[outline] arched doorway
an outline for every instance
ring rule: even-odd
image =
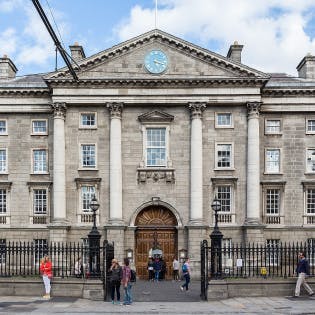
[[[177,220],[173,213],[168,209],[159,205],[157,206],[149,206],[141,211],[136,218],[135,223],[137,227],[136,232],[135,260],[137,272],[137,276],[141,279],[148,279],[148,273],[147,266],[149,257],[155,242],[162,251],[163,259],[166,263],[166,272],[165,279],[172,279],[172,265],[173,257],[177,255]]]

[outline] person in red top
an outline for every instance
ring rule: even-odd
[[[131,288],[132,286],[130,281],[131,277],[131,270],[129,266],[129,260],[128,258],[124,258],[124,265],[122,269],[122,280],[121,282],[124,288],[124,300],[123,304],[126,305],[131,305],[132,303],[132,299]]]
[[[45,287],[45,294],[43,297],[43,298],[48,299],[50,299],[50,294],[51,286],[50,282],[52,277],[52,263],[49,259],[49,255],[45,255],[43,259],[41,261],[40,267],[40,271],[42,276]]]

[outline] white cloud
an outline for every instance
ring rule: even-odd
[[[243,54],[243,62],[248,65],[267,72],[285,72],[296,75],[295,69],[301,58],[309,52],[315,54],[315,41],[303,30],[311,16],[308,11],[315,10],[315,2],[310,0],[260,0],[256,1],[248,0],[193,0],[160,0],[157,21],[157,28],[191,41],[223,55],[227,53],[229,45],[235,40],[244,45]],[[131,10],[129,18],[118,25],[115,31],[121,40],[125,40],[154,28],[154,9],[144,9],[138,5]],[[210,47],[212,41],[219,43],[218,47]]]
[[[5,32],[0,33],[0,45],[2,53],[7,55],[10,57],[11,53],[12,55],[16,49],[17,42],[17,38],[16,33],[14,28],[9,28],[5,30],[3,31]]]

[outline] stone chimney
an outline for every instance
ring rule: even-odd
[[[227,58],[228,58],[234,61],[241,63],[241,54],[243,47],[243,45],[239,45],[237,41],[235,41],[233,45],[231,45],[227,54]]]
[[[11,60],[7,55],[3,55],[2,59],[1,57],[0,60],[0,80],[6,80],[15,78],[16,74],[16,73],[18,70],[14,64]]]
[[[86,57],[84,51],[83,47],[81,46],[76,42],[75,41],[74,45],[69,46],[71,53],[71,58],[77,62],[85,58]]]
[[[298,75],[300,78],[309,79],[315,79],[315,56],[313,56],[309,53],[308,55],[303,58],[297,67]]]

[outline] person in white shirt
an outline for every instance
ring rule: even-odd
[[[174,257],[172,266],[173,268],[173,281],[180,281],[179,278],[179,268],[180,266],[179,262],[176,257]]]

